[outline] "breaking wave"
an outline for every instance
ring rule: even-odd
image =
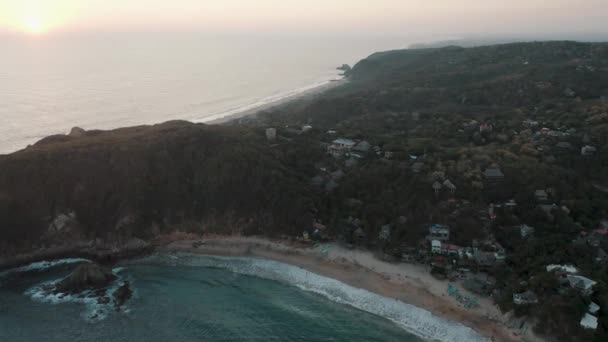
[[[338,303],[347,305],[385,318],[395,323],[407,331],[424,339],[445,342],[478,341],[490,341],[472,329],[461,324],[438,317],[428,311],[395,299],[384,297],[365,290],[353,287],[337,280],[319,275],[305,270],[299,267],[271,260],[254,258],[202,256],[188,253],[178,253],[172,255],[160,254],[148,257],[138,262],[149,262],[170,265],[178,265],[215,268],[225,269],[235,273],[273,280],[297,287],[305,291],[313,292]]]
[[[67,259],[62,259],[50,261],[43,261],[31,263],[25,266],[20,267],[7,270],[0,273],[0,277],[2,277],[13,274],[17,273],[36,272],[41,272],[55,267],[73,264],[82,263],[90,263],[91,261],[86,259],[76,258],[65,258]]]

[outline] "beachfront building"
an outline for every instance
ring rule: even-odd
[[[513,300],[514,304],[519,305],[526,305],[537,304],[538,302],[538,298],[535,293],[529,290],[525,292],[518,294],[513,294]]]
[[[335,140],[328,146],[328,153],[337,158],[343,157],[346,153],[350,152],[352,149],[356,144],[354,141],[349,139],[340,138]]]
[[[434,224],[429,227],[429,233],[427,236],[427,240],[431,241],[433,240],[437,240],[443,242],[449,241],[450,233],[450,228],[447,226],[438,224]]]

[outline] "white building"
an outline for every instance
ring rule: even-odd
[[[441,248],[442,244],[441,241],[437,240],[432,240],[431,245],[431,252],[434,254],[441,254]]]
[[[580,322],[580,325],[586,329],[590,329],[594,330],[597,329],[598,323],[598,321],[596,317],[588,313],[587,312]]]
[[[329,153],[335,157],[340,157],[344,156],[344,154],[351,151],[352,149],[356,144],[355,142],[349,139],[340,138],[333,141],[331,145],[328,148],[328,153]]]
[[[586,277],[575,275],[568,275],[567,278],[571,286],[572,287],[580,291],[585,295],[590,295],[593,291],[593,287],[598,283]]]

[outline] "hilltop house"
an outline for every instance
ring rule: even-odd
[[[447,226],[438,224],[434,224],[429,227],[429,233],[427,236],[427,240],[437,240],[441,242],[444,242],[449,241],[450,232],[450,228]]]
[[[584,295],[590,295],[593,291],[593,287],[598,283],[586,277],[576,275],[568,275],[567,278],[570,286],[580,291]]]
[[[334,140],[328,147],[328,153],[337,158],[344,156],[344,154],[350,152],[352,149],[356,144],[353,140],[341,138]]]
[[[514,304],[519,305],[524,305],[537,304],[538,302],[538,298],[535,293],[529,290],[525,292],[518,294],[513,294],[513,300]]]

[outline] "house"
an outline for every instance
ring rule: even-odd
[[[557,209],[558,209],[558,206],[554,204],[543,204],[539,205],[539,207],[547,216],[548,219],[553,220],[554,218],[552,211]]]
[[[526,119],[528,120],[524,120],[522,124],[523,124],[524,127],[526,127],[530,128],[539,126],[539,122],[537,121],[532,120],[530,119]]]
[[[479,250],[475,250],[477,251],[474,251],[474,256],[475,260],[479,266],[486,267],[490,267],[495,265],[496,263],[496,258],[495,253],[491,252],[484,252]]]
[[[441,254],[451,256],[461,256],[462,252],[462,248],[459,246],[451,244],[445,243],[441,243]]]
[[[488,133],[493,131],[493,125],[490,123],[482,123],[479,127],[479,132],[481,133],[488,132]]]
[[[488,186],[500,184],[504,179],[504,175],[500,168],[497,166],[493,166],[488,168],[484,171],[484,178]]]
[[[333,180],[338,181],[343,178],[345,174],[344,173],[341,169],[338,169],[330,174],[332,179],[335,179]]]
[[[590,156],[594,155],[597,151],[597,148],[592,146],[587,145],[581,148],[581,155],[584,156]]]
[[[358,160],[355,158],[348,158],[348,159],[344,161],[344,166],[348,168],[351,168],[357,165],[358,164]]]
[[[593,315],[597,315],[597,314],[600,310],[601,309],[599,305],[594,302],[591,302],[588,307],[588,312]]]
[[[329,145],[328,149],[328,153],[335,157],[341,157],[346,153],[351,151],[352,149],[356,144],[355,142],[349,139],[340,138],[335,140]]]
[[[442,187],[441,183],[440,183],[437,181],[435,181],[432,186],[433,189],[436,194],[437,194],[441,191]]]
[[[598,248],[596,255],[595,261],[600,264],[604,264],[604,263],[608,262],[608,255],[602,248]]]
[[[593,287],[598,283],[586,277],[575,275],[567,275],[567,279],[571,287],[572,287],[580,291],[584,295],[590,295],[593,291]]]
[[[312,226],[313,234],[312,234],[315,239],[319,239],[324,240],[328,239],[329,237],[327,233],[327,227],[319,222],[314,222]]]
[[[464,281],[463,286],[467,290],[477,294],[486,296],[491,294],[496,284],[496,279],[486,273],[479,273],[469,277]]]
[[[573,149],[573,145],[571,143],[567,142],[560,142],[556,144],[556,147],[563,150],[569,150]]]
[[[545,191],[547,190],[540,189],[535,191],[535,196],[538,202],[544,202],[548,200],[548,193]]]
[[[447,179],[443,182],[443,186],[447,189],[452,193],[455,193],[457,188],[456,187],[449,179]]]
[[[310,235],[308,231],[304,231],[302,235],[302,239],[301,240],[305,242],[309,242],[310,240]]]
[[[385,241],[386,241],[390,240],[391,226],[389,225],[384,225],[383,227],[382,225],[379,235],[379,239]]]
[[[384,158],[387,159],[392,159],[394,156],[394,152],[390,151],[385,151],[384,154]]]
[[[362,242],[366,239],[366,235],[364,231],[361,227],[358,227],[353,233],[353,239],[358,242]]]
[[[538,298],[535,293],[529,290],[525,292],[518,294],[513,294],[513,300],[514,304],[519,305],[526,305],[537,304],[538,302]]]
[[[533,235],[535,231],[535,228],[533,227],[528,226],[527,224],[524,224],[519,226],[520,234],[521,238],[525,239]]]
[[[371,149],[371,145],[369,142],[365,141],[362,141],[360,142],[354,146],[352,150],[355,151],[363,153],[367,153]]]
[[[586,313],[583,317],[580,322],[580,324],[583,328],[588,329],[596,330],[598,325],[598,318],[588,313]]]
[[[570,274],[577,274],[578,270],[575,266],[571,265],[566,265],[550,264],[552,265],[547,265],[546,268],[547,272],[551,272],[556,271],[563,273]]]
[[[441,241],[437,240],[432,240],[431,243],[431,252],[434,254],[441,254],[441,245],[442,245]]]
[[[423,169],[425,165],[421,162],[415,162],[412,166],[412,168],[413,172],[418,173],[420,173]]]
[[[427,237],[428,240],[437,240],[443,242],[449,241],[450,232],[450,228],[447,226],[438,224],[434,224],[429,227],[429,234]]]
[[[267,140],[270,141],[274,141],[276,140],[277,132],[275,128],[267,128],[265,132]]]

